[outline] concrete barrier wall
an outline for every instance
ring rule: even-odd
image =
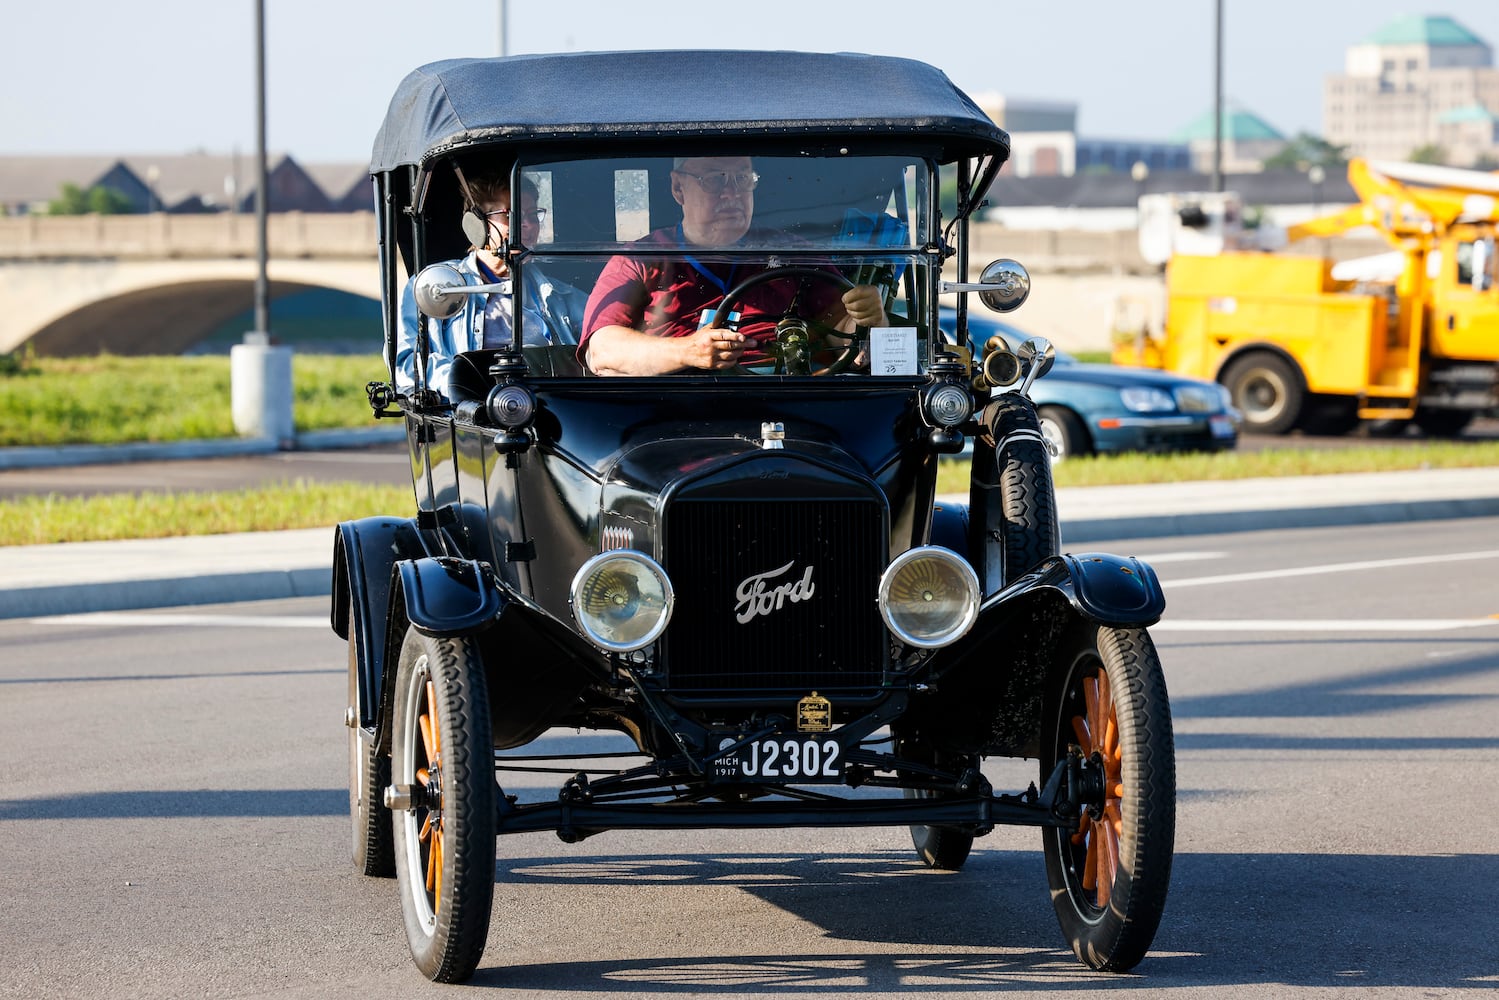
[[[36,260],[99,257],[140,260],[253,258],[257,252],[256,218],[250,214],[156,215],[116,215],[0,217],[0,260]],[[376,230],[373,212],[321,214],[290,212],[269,215],[267,225],[268,253],[272,258],[376,258]]]
[[[255,216],[247,214],[156,215],[0,217],[0,261],[90,257],[146,259],[252,258],[256,252]],[[1136,231],[1032,230],[1009,229],[994,223],[973,224],[970,258],[976,267],[1001,255],[1017,258],[1033,270],[1150,274],[1156,271],[1140,257]],[[372,212],[317,214],[287,212],[268,216],[269,254],[274,257],[376,258],[376,229]],[[1381,240],[1330,240],[1331,253],[1338,257],[1388,250]],[[1304,241],[1298,251],[1318,254],[1320,241]]]

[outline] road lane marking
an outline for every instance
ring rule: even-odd
[[[1221,559],[1229,557],[1229,553],[1220,551],[1185,551],[1179,552],[1152,554],[1143,554],[1136,557],[1143,562],[1153,565],[1161,563],[1197,561]]]
[[[1347,631],[1360,633],[1375,632],[1419,632],[1446,631],[1488,626],[1499,627],[1499,619],[1490,617],[1473,619],[1208,619],[1177,620],[1165,619],[1149,627],[1152,633],[1169,631],[1188,632],[1222,631],[1291,632]]]
[[[1197,586],[1356,571],[1485,559],[1499,559],[1499,550],[1486,550],[1475,552],[1420,556],[1269,570],[1162,581],[1166,590]]]
[[[321,628],[332,630],[327,616],[266,616],[203,614],[162,614],[110,612],[99,612],[30,619],[30,623],[40,625],[87,626],[205,627],[292,628]]]

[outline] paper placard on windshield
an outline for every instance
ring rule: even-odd
[[[873,376],[905,376],[918,374],[916,327],[888,327],[870,329],[870,371]]]

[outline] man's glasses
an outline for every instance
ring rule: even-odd
[[[722,194],[731,187],[735,192],[749,192],[755,190],[760,178],[756,172],[712,172],[705,174],[695,174],[680,170],[676,172],[695,179],[706,192],[713,195]]]
[[[544,221],[548,211],[542,207],[529,212],[522,212],[520,215],[522,222],[539,225]],[[497,218],[508,225],[511,212],[507,210],[498,210],[485,213],[488,218]]]

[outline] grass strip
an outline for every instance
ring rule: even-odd
[[[1069,459],[1053,467],[1053,479],[1057,488],[1244,479],[1449,468],[1499,467],[1499,442],[1446,441],[1404,445],[1378,445],[1317,448],[1296,448],[1162,455],[1122,454]],[[968,492],[969,463],[965,460],[944,461],[939,468],[938,493]]]
[[[226,356],[160,357],[127,357],[100,355],[74,358],[30,358],[0,371],[0,447],[173,441],[235,437],[231,411],[230,359]],[[365,393],[365,383],[388,378],[380,355],[318,355],[293,353],[293,420],[298,432],[374,425]]]

